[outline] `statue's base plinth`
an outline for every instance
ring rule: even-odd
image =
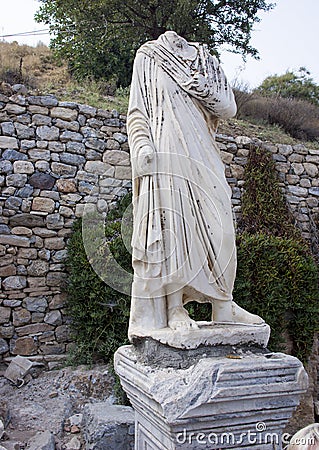
[[[229,323],[197,322],[200,328],[187,330],[183,329],[174,331],[168,327],[156,330],[141,330],[131,333],[130,337],[132,341],[139,338],[151,338],[171,347],[182,349],[194,349],[203,346],[220,346],[225,345],[248,346],[255,346],[265,348],[268,344],[270,333],[270,327],[265,323],[258,325],[251,324]]]
[[[151,354],[150,345],[140,346],[141,351],[132,345],[119,348],[115,355],[115,369],[121,380],[122,385],[131,402],[136,414],[135,450],[165,450],[190,449],[194,450],[235,449],[273,450],[282,448],[282,432],[299,401],[299,397],[307,388],[308,380],[306,372],[298,359],[281,353],[271,353],[261,349],[255,353],[249,349],[227,353],[231,347],[221,347],[220,354],[217,347],[204,348],[193,350],[178,350],[167,347],[162,357],[159,353],[156,358],[164,363],[145,364],[145,360],[149,360],[150,355],[143,355],[143,349],[147,347]],[[175,361],[178,352],[185,363],[179,369],[169,362],[169,354],[172,350],[171,359]],[[155,350],[161,353],[161,344]],[[186,365],[185,352],[189,361]],[[214,356],[209,355],[214,350]]]

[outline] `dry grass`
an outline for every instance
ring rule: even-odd
[[[20,45],[16,42],[10,43],[4,42],[0,42],[0,80],[10,84],[18,83],[22,83],[32,89],[42,90],[49,84],[57,86],[62,86],[71,80],[68,73],[66,64],[59,64],[54,57],[50,49],[42,43],[35,47],[24,45]]]
[[[116,89],[110,83],[87,80],[77,83],[68,72],[66,63],[59,63],[47,46],[40,44],[35,47],[15,43],[0,42],[0,83],[4,81],[10,84],[23,83],[35,93],[44,94],[48,93],[55,94],[59,100],[72,101],[88,104],[105,109],[115,109],[123,114],[127,112],[129,89]],[[257,114],[253,117],[221,121],[218,132],[234,136],[243,135],[258,138],[264,141],[275,143],[293,144],[303,142],[293,138],[283,130],[281,126],[256,121]],[[252,96],[243,86],[236,86],[235,91],[239,112],[245,113],[249,103],[252,104]],[[312,142],[311,147],[319,147],[319,143]],[[305,141],[305,145],[310,144]]]

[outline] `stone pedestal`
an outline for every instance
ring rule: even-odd
[[[184,350],[172,349],[152,340],[146,340],[135,346],[123,346],[115,353],[115,369],[128,396],[135,410],[135,450],[166,450],[189,449],[195,450],[242,449],[268,450],[281,449],[282,432],[299,401],[300,395],[306,390],[308,383],[307,375],[299,360],[291,356],[280,353],[271,353],[262,348],[222,346]]]

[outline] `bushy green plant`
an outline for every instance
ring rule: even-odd
[[[275,351],[281,350],[283,342],[283,332],[287,331],[293,343],[293,354],[299,358],[305,361],[309,355],[313,344],[314,333],[318,331],[319,296],[318,281],[318,269],[311,255],[305,245],[301,241],[262,233],[252,234],[244,231],[238,238],[237,252],[238,258],[238,268],[234,292],[234,298],[243,307],[253,313],[260,315],[271,327],[271,336],[269,348]]]
[[[248,160],[245,170],[245,177],[244,194],[242,200],[242,219],[238,222],[239,231],[247,231],[250,233],[264,233],[277,236],[295,237],[296,239],[300,239],[300,234],[294,225],[294,221],[291,212],[288,210],[286,202],[279,185],[279,181],[274,162],[272,158],[271,153],[259,147],[251,147]]]
[[[287,330],[293,343],[293,353],[305,362],[310,353],[313,342],[314,333],[318,331],[319,296],[318,273],[318,268],[310,252],[308,245],[303,240],[299,231],[294,227],[293,218],[287,207],[284,197],[280,189],[277,175],[271,155],[268,151],[258,148],[251,148],[249,158],[245,173],[245,190],[242,201],[242,219],[240,223],[240,232],[237,239],[238,269],[234,292],[234,298],[244,308],[261,316],[271,327],[272,332],[270,346],[274,350],[280,349],[283,339],[283,332]]]
[[[68,248],[67,267],[69,274],[67,290],[68,296],[68,309],[71,320],[71,325],[73,330],[74,350],[74,356],[77,362],[90,363],[98,359],[110,361],[116,349],[127,342],[127,334],[130,304],[130,296],[121,293],[113,289],[101,280],[92,266],[92,261],[88,260],[82,236],[82,220],[80,219],[75,222],[72,235],[69,241]],[[130,201],[130,197],[124,199],[120,205],[109,213],[106,223],[105,230],[106,243],[116,261],[127,271],[132,271],[130,255],[121,239],[121,218],[126,206]],[[96,246],[100,237],[98,232],[92,238],[91,244]],[[104,248],[100,247],[98,256],[103,256]],[[106,266],[108,254],[105,260],[98,258]]]

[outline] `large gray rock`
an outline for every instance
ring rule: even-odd
[[[110,405],[104,401],[100,403],[88,404],[84,407],[83,418],[83,431],[86,443],[86,450],[128,450],[134,448],[134,412],[131,407],[119,405]]]
[[[14,137],[4,136],[0,136],[0,148],[5,149],[18,149],[18,142],[16,138]]]
[[[55,182],[55,178],[48,174],[47,174],[40,172],[36,172],[30,177],[29,181],[30,185],[36,188],[49,190],[53,187]]]
[[[37,136],[42,140],[50,141],[54,141],[58,139],[60,131],[59,128],[52,126],[51,127],[49,126],[43,125],[45,126],[39,126],[37,129]]]
[[[13,227],[20,226],[24,226],[30,228],[36,227],[40,227],[44,226],[44,218],[40,216],[33,214],[26,213],[22,213],[17,215],[10,218],[10,225]]]
[[[44,431],[46,432],[40,432],[35,435],[32,439],[32,442],[29,443],[28,450],[55,450],[55,439],[53,435],[53,434],[48,431]]]

